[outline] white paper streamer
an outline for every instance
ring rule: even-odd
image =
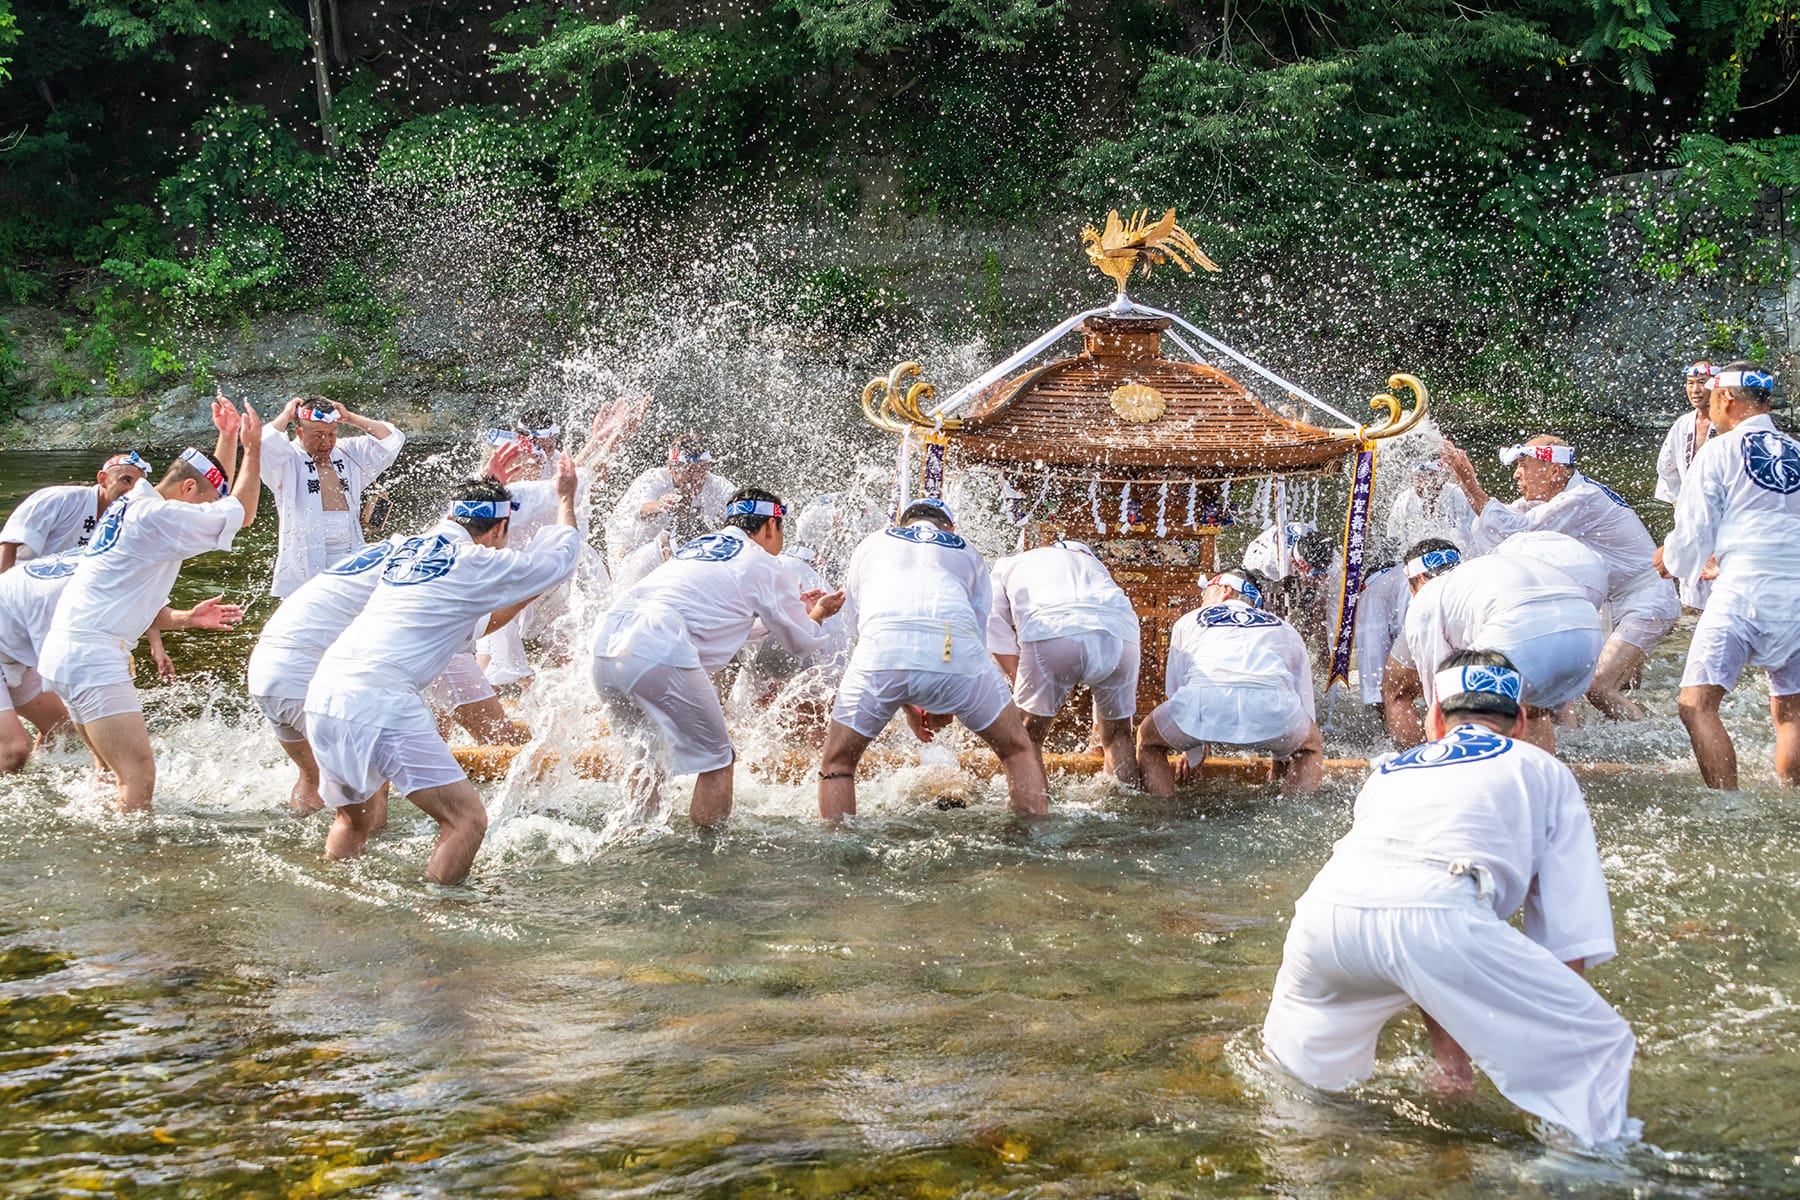
[[[1131,484],[1128,480],[1123,486],[1121,492],[1118,520],[1118,524],[1121,529],[1129,527],[1129,506],[1131,490]]]
[[[1090,480],[1089,496],[1092,516],[1098,534],[1103,535],[1107,533],[1107,527],[1102,517],[1098,492],[1097,480]]]
[[[1186,525],[1190,528],[1197,528],[1196,523],[1197,482],[1190,482],[1189,493],[1186,506]]]
[[[1157,512],[1157,537],[1162,538],[1167,536],[1167,528],[1165,516],[1169,489],[1169,484],[1167,480],[1161,483],[1159,490]]]

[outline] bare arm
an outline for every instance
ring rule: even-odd
[[[576,506],[576,496],[578,481],[574,464],[567,453],[559,455],[555,482],[558,501],[558,523],[570,527],[577,527]]]
[[[19,547],[19,543],[5,542],[0,542],[0,573],[10,570],[16,563],[16,557]]]
[[[1019,654],[1009,654],[995,653],[993,656],[997,664],[1010,683],[1016,681],[1019,658]]]
[[[1424,742],[1424,727],[1414,702],[1423,696],[1422,684],[1417,671],[1390,658],[1383,673],[1382,694],[1384,711],[1389,731],[1395,742],[1403,748],[1409,748]]]
[[[535,595],[490,613],[490,620],[484,631],[483,637],[493,634],[517,617],[519,613],[537,599]]]
[[[261,451],[262,425],[253,408],[247,402],[240,421],[238,433],[242,452],[241,469],[232,484],[231,495],[238,499],[244,510],[243,527],[248,527],[254,520],[261,491]]]
[[[385,422],[365,417],[350,410],[341,403],[333,402],[343,422],[349,424],[378,439],[391,436],[394,431],[392,426]]]
[[[1441,454],[1442,464],[1452,473],[1474,512],[1478,515],[1482,513],[1491,498],[1478,481],[1472,463],[1465,452],[1446,438]]]
[[[236,448],[241,416],[219,388],[212,405],[212,417],[218,433],[213,454],[218,461],[228,482],[236,476]]]

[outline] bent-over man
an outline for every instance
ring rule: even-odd
[[[104,510],[150,474],[150,464],[135,451],[128,451],[108,457],[96,473],[96,483],[47,487],[36,490],[19,503],[0,528],[0,573],[10,570],[15,563],[86,547]]]

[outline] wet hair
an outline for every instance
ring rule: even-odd
[[[689,431],[676,435],[671,444],[671,456],[685,456],[710,451],[707,441],[700,433]]]
[[[485,478],[466,480],[452,491],[452,501],[474,501],[507,502],[512,499],[510,491],[503,485],[493,479]],[[509,517],[487,518],[450,516],[445,518],[462,527],[473,537],[481,537]]]
[[[753,514],[737,514],[725,517],[724,526],[739,528],[752,535],[759,533],[770,520],[779,521],[784,518]],[[742,501],[763,502],[781,505],[780,497],[767,490],[754,487],[743,487],[738,489],[729,497],[726,508],[728,513],[732,505]]]
[[[1321,531],[1314,531],[1305,534],[1295,543],[1294,552],[1311,567],[1328,568],[1331,563],[1335,546],[1331,536]]]
[[[1431,537],[1418,540],[1408,548],[1403,558],[1403,563],[1408,564],[1421,556],[1433,551],[1455,551],[1460,557],[1461,551],[1455,542],[1444,538]],[[1451,565],[1437,568],[1426,573],[1422,578],[1433,578],[1458,564]]]
[[[1754,407],[1765,408],[1773,407],[1774,391],[1757,388],[1737,387],[1720,388],[1715,375],[1714,389],[1728,394],[1734,401]],[[1734,371],[1763,371],[1754,363],[1747,360],[1738,360],[1727,364],[1719,369],[1719,375]]]
[[[1438,707],[1447,724],[1454,724],[1457,716],[1493,716],[1509,722],[1516,718],[1520,710],[1520,704],[1507,696],[1490,692],[1464,692],[1455,695],[1438,697]],[[1459,650],[1449,655],[1438,667],[1440,671],[1463,667],[1498,667],[1517,673],[1517,668],[1506,655],[1497,651],[1485,650]]]
[[[897,524],[903,526],[922,520],[930,523],[942,530],[949,530],[953,523],[949,514],[938,502],[922,499],[913,501],[901,512]]]
[[[208,491],[209,498],[216,492],[214,486],[207,480],[206,476],[178,455],[171,462],[157,487],[190,479],[195,481]],[[224,464],[209,451],[199,451],[222,475],[226,474]]]
[[[536,403],[522,407],[515,420],[515,431],[524,434],[531,434],[534,430],[543,429],[560,424],[559,416],[546,404]],[[561,440],[559,434],[552,440]]]

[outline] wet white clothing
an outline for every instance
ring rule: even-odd
[[[1607,602],[1611,583],[1605,562],[1583,542],[1565,534],[1545,529],[1514,534],[1500,543],[1494,552],[1502,555],[1518,557],[1557,569],[1576,583],[1587,600],[1599,611]]]
[[[323,656],[366,606],[380,581],[383,568],[407,539],[397,534],[334,563],[304,583],[278,606],[262,629],[247,665],[247,691],[253,699],[304,700]]]
[[[1687,474],[1699,452],[1717,429],[1708,421],[1706,434],[1698,435],[1699,413],[1691,410],[1675,420],[1665,438],[1658,453],[1656,498],[1672,505],[1676,503]],[[1710,596],[1713,581],[1700,578],[1696,575],[1678,577],[1676,581],[1681,602],[1689,608],[1704,609]]]
[[[1242,560],[1245,567],[1259,573],[1271,581],[1280,581],[1292,573],[1292,550],[1303,534],[1314,531],[1314,527],[1307,522],[1290,521],[1287,525],[1285,554],[1280,543],[1281,525],[1271,524],[1246,546]]]
[[[622,589],[646,576],[649,570],[629,568],[626,558],[658,541],[660,535],[669,533],[673,549],[692,536],[718,527],[724,519],[724,507],[738,485],[715,472],[710,472],[700,487],[691,510],[679,502],[672,510],[645,518],[639,515],[643,505],[679,491],[667,466],[651,468],[637,476],[627,488],[610,515],[605,526],[607,564]]]
[[[586,468],[577,469],[577,488],[575,500],[576,524],[583,543],[580,567],[574,579],[532,602],[519,616],[496,632],[478,639],[475,653],[488,659],[483,673],[493,683],[503,685],[530,677],[533,672],[525,651],[525,639],[546,632],[550,622],[567,610],[568,591],[579,584],[603,598],[609,587],[606,567],[588,542],[593,472]],[[514,550],[528,549],[535,534],[553,525],[560,507],[554,479],[540,479],[507,485],[511,498],[521,506],[510,518],[508,546]]]
[[[592,680],[614,740],[623,743],[627,768],[655,758],[670,775],[700,774],[724,768],[734,762],[735,754],[719,697],[707,672],[698,666],[676,667],[627,654],[592,658]]]
[[[834,698],[831,719],[870,740],[879,736],[903,705],[914,705],[933,715],[950,715],[972,731],[985,730],[1000,718],[1012,698],[1002,674],[990,662],[988,670],[973,673],[850,667],[845,673]]]
[[[369,602],[323,656],[307,693],[307,717],[324,716],[385,729],[434,731],[437,725],[420,692],[443,672],[456,654],[467,653],[493,613],[542,592],[565,580],[575,567],[581,542],[574,527],[558,526],[540,534],[528,552],[477,546],[463,527],[444,520],[422,535],[407,539],[388,557]],[[343,780],[354,780],[351,763],[328,764],[323,749],[314,744],[322,765]]]
[[[185,558],[216,549],[228,549],[244,522],[243,506],[231,496],[198,504],[163,499],[147,481],[141,481],[108,507],[78,563],[42,644],[39,668],[45,678],[74,687],[130,681],[129,652],[169,600],[171,589]]]
[[[799,657],[759,626],[754,632],[754,639],[745,646],[741,656],[745,670],[753,680],[763,682],[784,681],[815,665],[826,665],[838,674],[849,657],[850,631],[840,611],[819,624],[827,638],[827,645],[812,654]],[[808,559],[791,547],[775,558],[777,565],[792,578],[798,593],[833,590]]]
[[[478,703],[496,697],[498,691],[472,652],[461,651],[451,657],[445,668],[425,689],[423,695],[428,705],[438,713],[449,714],[466,705]]]
[[[1023,642],[1020,647],[1012,694],[1017,707],[1030,716],[1055,717],[1077,687],[1088,687],[1092,695],[1094,716],[1100,720],[1124,720],[1136,714],[1142,648],[1136,638],[1126,640],[1100,633],[1084,633]]]
[[[843,615],[858,639],[851,657],[851,670],[913,670],[972,675],[994,667],[987,649],[987,630],[993,602],[989,563],[963,537],[921,521],[905,526],[891,526],[865,538],[852,555],[844,585],[847,596]]]
[[[1711,558],[1717,558],[1718,575],[1693,637],[1702,647],[1735,632],[1750,639],[1756,647],[1747,664],[1778,669],[1800,654],[1800,443],[1777,430],[1769,415],[1758,415],[1710,439],[1696,457],[1675,507],[1676,524],[1664,547],[1664,566],[1678,578],[1695,574]]]
[[[988,648],[992,653],[1019,657],[1012,692],[1022,712],[1041,717],[1055,716],[1077,686],[1093,689],[1095,713],[1103,720],[1124,720],[1135,713],[1140,651],[1140,624],[1130,601],[1086,543],[1064,540],[995,561],[991,573],[992,606],[987,626]]]
[[[364,548],[361,520],[363,490],[397,459],[406,439],[398,426],[388,423],[390,433],[385,437],[361,436],[339,437],[329,459],[347,503],[346,512],[324,511],[318,464],[301,446],[297,437],[290,439],[274,424],[263,427],[260,477],[274,498],[278,521],[278,546],[271,593],[284,598],[325,567]]]
[[[41,649],[62,596],[72,578],[80,559],[80,552],[72,551],[32,560],[0,575],[0,668],[21,670],[38,667]]]
[[[1189,749],[1202,744],[1267,746],[1283,756],[1304,741],[1316,721],[1312,665],[1301,635],[1285,621],[1235,598],[1185,614],[1172,627],[1165,679],[1167,699],[1152,713],[1159,731],[1171,739],[1179,731],[1190,744],[1171,748]]]
[[[1745,667],[1759,667],[1767,672],[1771,696],[1800,695],[1800,620],[1751,619],[1735,613],[1720,613],[1710,616],[1703,613],[1690,641],[1680,687],[1714,686],[1732,690]]]
[[[1576,582],[1558,569],[1518,556],[1489,554],[1469,560],[1426,582],[1412,598],[1405,622],[1405,636],[1395,642],[1391,656],[1397,663],[1417,670],[1428,703],[1433,700],[1433,680],[1443,660],[1456,649],[1498,650],[1512,660],[1524,679],[1527,703],[1552,708],[1581,696],[1591,683],[1604,637],[1599,615]]]
[[[15,561],[19,562],[86,546],[98,522],[101,493],[97,484],[46,487],[36,490],[19,503],[0,528],[0,543],[16,543]]]
[[[635,585],[619,594],[596,630],[591,649],[596,657],[634,655],[645,661],[680,667],[698,667],[710,674],[724,667],[748,640],[758,622],[789,651],[802,658],[827,648],[831,637],[812,620],[800,600],[800,586],[776,558],[734,526],[685,542],[672,558]]]
[[[1572,536],[1594,551],[1607,566],[1610,615],[1624,639],[1648,652],[1680,615],[1680,605],[1673,583],[1660,577],[1651,563],[1656,546],[1639,516],[1620,495],[1576,471],[1562,491],[1546,502],[1517,500],[1508,505],[1491,498],[1478,516],[1475,529],[1476,549],[1486,554],[1515,533],[1546,529]]]
[[[334,809],[367,802],[389,781],[397,792],[408,795],[426,789],[448,786],[467,778],[452,751],[435,729],[391,728],[310,711],[306,715],[306,735],[320,769],[320,796],[327,807]]]
[[[1364,705],[1382,704],[1382,688],[1387,660],[1397,639],[1403,636],[1405,617],[1412,597],[1403,567],[1391,566],[1375,571],[1364,582],[1357,609],[1354,636],[1356,650],[1359,696]]]
[[[1472,548],[1475,514],[1469,502],[1455,482],[1446,479],[1439,494],[1429,503],[1410,485],[1396,498],[1388,516],[1386,531],[1390,544],[1397,553],[1403,554],[1418,541],[1428,538],[1446,538],[1466,552]]]
[[[1578,786],[1567,768],[1539,749],[1472,724],[1379,763],[1356,800],[1353,826],[1295,907],[1264,1030],[1264,1046],[1279,1064],[1314,1086],[1340,1090],[1368,1077],[1385,1021],[1415,1002],[1441,1024],[1514,1104],[1594,1145],[1636,1134],[1626,1106],[1635,1040],[1620,1016],[1566,962],[1595,966],[1616,954],[1610,905],[1592,825]],[[1506,923],[1523,906],[1523,933]]]

